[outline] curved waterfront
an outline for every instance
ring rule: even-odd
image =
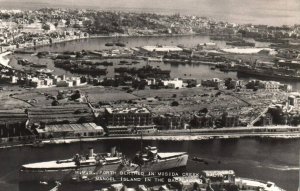
[[[195,47],[199,44],[209,42],[215,42],[219,48],[228,48],[225,41],[215,40],[210,40],[210,36],[200,35],[185,35],[181,36],[142,36],[138,37],[134,36],[130,37],[109,37],[87,38],[64,42],[38,47],[33,50],[38,51],[61,52],[68,51],[75,51],[90,50],[90,51],[116,48],[120,47],[108,47],[104,45],[107,43],[115,42],[119,41],[125,44],[127,48],[139,47],[149,45],[182,45],[189,48]],[[250,76],[238,76],[236,72],[231,72],[225,73],[218,70],[210,70],[211,66],[199,64],[181,64],[159,63],[153,62],[151,65],[171,71],[171,77],[175,78],[179,77],[184,78],[196,78],[199,82],[203,79],[216,78],[222,79],[227,78],[241,79],[248,80],[254,78]],[[38,57],[29,55],[17,55],[17,57],[22,57],[39,64],[46,63],[49,69],[54,70],[54,74],[60,75],[64,74],[67,76],[75,75],[67,71],[54,66],[53,60],[45,58],[38,59]],[[107,60],[113,62],[115,66],[108,66],[107,69],[108,72],[107,77],[114,77],[113,67],[118,66],[120,59]],[[300,90],[300,82],[276,80],[285,83],[291,84],[295,90]],[[255,42],[256,47],[268,47],[270,43],[260,42],[255,41],[252,39],[246,39],[250,42]],[[14,58],[10,63],[15,68],[20,69]],[[268,79],[260,76],[258,79],[265,80],[275,80],[273,79]],[[145,61],[141,61],[140,66],[147,64]]]
[[[199,163],[189,160],[187,168],[187,172],[196,172],[207,169],[231,169],[235,171],[238,176],[275,182],[279,186],[287,190],[296,190],[298,186],[298,160],[300,145],[300,140],[286,140],[248,139],[243,139],[214,140],[198,141],[186,141],[182,142],[168,141],[143,141],[143,145],[151,145],[156,146],[162,151],[185,151],[189,153],[190,157],[197,156],[208,160],[208,164]],[[86,153],[89,147],[93,147],[96,152],[108,152],[112,146],[117,146],[117,149],[123,152],[126,156],[131,157],[140,149],[140,141],[128,140],[116,141],[118,140],[101,140],[103,141],[78,143],[59,145],[47,145],[43,148],[34,148],[30,147],[16,148],[5,150],[0,150],[0,158],[4,161],[15,160],[9,163],[0,163],[0,187],[9,190],[19,190],[19,185],[17,176],[19,167],[23,164],[32,162],[62,159],[71,157],[77,153]],[[63,190],[79,190],[83,188],[80,186],[64,185]],[[89,190],[94,190],[96,185],[99,189],[100,184],[89,184],[83,186]],[[33,190],[37,185],[33,184],[29,184],[21,190]]]

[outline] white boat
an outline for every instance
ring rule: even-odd
[[[20,170],[20,181],[65,181],[72,180],[75,176],[81,172],[92,173],[102,171],[117,171],[118,167],[122,164],[123,159],[122,154],[115,151],[114,149],[112,153],[95,154],[91,148],[90,151],[86,156],[81,156],[77,153],[73,158],[67,159],[33,163],[28,164],[24,164]],[[102,175],[105,176],[111,176],[109,175]]]
[[[47,69],[40,69],[38,70],[37,71],[37,72],[42,73],[44,73],[48,74],[53,72],[55,70]]]
[[[161,171],[180,167],[183,167],[187,165],[188,158],[188,154],[185,152],[158,152],[158,148],[149,146],[144,148],[144,150],[136,154],[136,157],[132,160],[133,164],[129,167],[132,171],[153,172]],[[135,164],[137,165],[132,165]]]

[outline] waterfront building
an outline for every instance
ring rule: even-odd
[[[159,130],[172,129],[183,129],[185,126],[185,120],[178,114],[173,114],[170,113],[166,114],[160,115],[154,118],[154,121],[157,126],[157,127]]]
[[[30,77],[26,79],[26,85],[31,86],[29,87],[40,88],[52,87],[53,85],[53,79],[47,78],[43,79],[38,77]]]
[[[179,189],[180,190],[186,190],[184,191],[191,190],[189,191],[195,190],[195,187],[202,188],[200,187],[204,188],[204,184],[202,179],[201,179],[197,176],[193,175],[195,176],[179,177],[173,177],[174,181],[175,180],[171,185],[175,188]]]
[[[255,180],[243,178],[236,178],[236,185],[237,185],[239,189],[246,190],[253,190],[270,191],[284,191],[284,190],[276,186],[275,183],[271,182],[264,182],[259,180]]]
[[[0,111],[0,138],[7,138],[12,137],[23,136],[28,135],[25,125],[27,121],[27,115],[22,111],[13,110],[7,111],[8,110],[4,110]]]
[[[294,93],[290,93],[292,94],[288,96],[288,106],[292,106],[295,110],[299,110],[300,106],[299,108],[300,104],[300,94],[297,92],[292,92]]]
[[[235,127],[239,126],[239,117],[238,113],[230,112],[224,112],[222,115],[221,119],[221,123],[222,127]]]
[[[18,77],[16,76],[11,76],[11,80],[9,81],[13,84],[16,84],[18,81]]]
[[[34,23],[23,25],[23,27],[22,32],[29,33],[42,33],[44,31],[43,28],[42,23],[38,22],[34,22]]]
[[[69,104],[58,106],[48,106],[40,107],[28,108],[27,112],[28,114],[28,121],[27,126],[29,127],[36,126],[40,126],[38,125],[44,126],[47,124],[61,124],[82,123],[89,123],[94,121],[94,116],[92,112],[92,109],[87,105],[89,104],[85,104],[81,103],[83,104]]]
[[[105,111],[103,116],[101,120],[104,125],[105,125],[106,129],[106,130],[110,135],[117,134],[126,134],[137,133],[141,131],[146,132],[151,132],[155,130],[154,127],[155,127],[153,123],[152,113],[146,108],[105,108]]]
[[[170,88],[176,88],[176,89],[184,87],[183,86],[183,80],[181,80],[177,78],[173,79],[175,80],[162,80],[163,85]]]
[[[59,87],[73,87],[73,81],[67,80],[62,80],[58,82],[57,82],[56,86]]]
[[[202,80],[201,81],[201,85],[205,87],[212,87],[219,88],[221,84],[222,81],[221,80],[217,78],[212,78],[214,79]]]
[[[228,84],[227,89],[241,89],[244,85],[243,81],[241,80],[232,80],[229,82],[229,86]]]
[[[59,22],[57,24],[57,28],[65,28],[66,27],[66,23],[67,21],[63,19],[59,20]]]
[[[268,126],[273,125],[273,117],[271,113],[267,112],[266,114],[262,115],[261,119],[262,121],[262,126]]]
[[[293,89],[291,85],[287,84],[281,84],[279,88],[281,90],[287,92],[292,92]]]
[[[183,50],[183,49],[176,46],[166,46],[158,45],[156,46],[145,46],[141,47],[141,50],[147,52],[155,52],[160,53],[175,52],[182,52]]]
[[[235,184],[235,172],[232,170],[205,170],[201,172],[203,173],[202,174],[205,179],[209,179],[211,183],[216,183],[231,184]]]
[[[264,89],[268,91],[278,91],[280,87],[280,83],[279,82],[271,81],[260,81],[259,86],[261,89]]]
[[[257,89],[255,90],[261,89],[267,91],[276,92],[280,90],[282,90],[288,92],[292,90],[292,86],[291,85],[283,84],[279,83],[281,82],[271,81],[267,81],[255,80],[251,80],[246,84],[246,88],[251,89]]]
[[[43,126],[45,127],[40,127],[35,129],[36,134],[40,137],[46,138],[51,137],[55,138],[56,137],[81,137],[94,136],[98,136],[103,135],[104,131],[102,127],[97,125],[94,123],[76,123],[74,124],[65,124],[47,125]]]
[[[212,42],[208,42],[206,43],[201,43],[197,45],[197,49],[200,50],[214,50],[218,48],[216,43]]]
[[[198,113],[200,114],[195,114],[192,120],[191,121],[191,126],[194,128],[202,128],[213,127],[214,125],[214,119],[211,115],[203,113]]]

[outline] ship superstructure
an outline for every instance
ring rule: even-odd
[[[131,170],[135,171],[150,172],[154,172],[161,171],[174,168],[183,167],[187,165],[188,155],[186,152],[158,152],[158,151],[157,147],[146,146],[144,150],[136,154],[136,155],[132,162],[136,165],[131,165]]]

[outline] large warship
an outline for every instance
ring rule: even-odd
[[[297,70],[293,69],[286,68],[282,67],[263,67],[265,66],[255,67],[247,65],[242,65],[237,68],[238,75],[242,74],[245,75],[256,76],[272,78],[276,79],[289,80],[295,80],[300,81],[300,74]]]
[[[113,147],[111,153],[102,153],[96,154],[91,147],[89,152],[90,153],[84,156],[77,154],[72,158],[68,159],[33,163],[22,165],[20,172],[20,181],[67,181],[72,179],[77,172],[82,171],[91,173],[101,171],[116,171],[123,162],[123,158],[122,153],[117,152]],[[108,174],[102,174],[102,176],[111,176]]]

